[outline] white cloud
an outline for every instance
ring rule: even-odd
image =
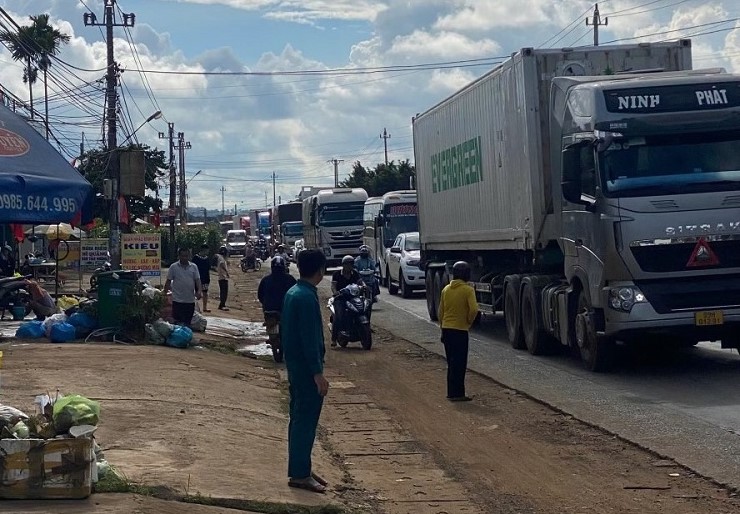
[[[417,62],[421,59],[455,60],[493,56],[501,51],[499,44],[488,38],[472,39],[462,34],[451,32],[442,32],[432,33],[424,31],[416,31],[411,34],[395,38],[387,54],[393,56],[401,56],[408,60]]]

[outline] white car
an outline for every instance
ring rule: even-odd
[[[414,289],[423,289],[425,284],[425,273],[419,268],[420,260],[420,244],[418,232],[409,232],[398,235],[392,247],[386,251],[388,286],[389,294],[396,294],[400,288],[401,293],[404,298],[410,297]]]

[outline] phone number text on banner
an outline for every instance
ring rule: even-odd
[[[161,238],[160,234],[123,234],[121,243],[122,245],[122,265],[123,269],[132,270],[140,270],[143,276],[156,277],[161,276]]]
[[[74,198],[53,196],[10,194],[0,194],[0,210],[4,210],[45,213],[76,213],[79,209],[78,201]]]

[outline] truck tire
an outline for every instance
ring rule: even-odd
[[[388,285],[388,291],[390,295],[394,295],[397,294],[398,290],[398,286],[394,284],[392,278],[390,274],[389,268],[386,268],[387,277]]]
[[[598,335],[595,324],[595,315],[586,291],[582,288],[579,292],[575,325],[575,341],[578,347],[583,365],[588,370],[594,372],[608,371],[613,365],[615,349],[615,341],[610,338]]]
[[[438,312],[441,301],[442,283],[442,273],[438,272],[434,273],[433,288],[434,300],[435,316],[435,320],[438,320]]]
[[[522,334],[520,313],[519,286],[518,276],[516,280],[512,280],[506,284],[504,298],[504,315],[508,338],[513,349],[525,349],[526,345]]]
[[[521,295],[521,328],[524,341],[529,353],[533,355],[541,355],[551,353],[554,345],[554,340],[545,330],[543,326],[541,313],[539,293],[538,289],[530,283],[525,283]]]
[[[434,288],[434,280],[435,270],[432,268],[427,268],[425,275],[426,300],[428,312],[431,321],[438,321],[438,307],[435,303]]]

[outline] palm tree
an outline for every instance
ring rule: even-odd
[[[50,56],[57,55],[62,45],[70,41],[70,36],[61,32],[50,25],[48,13],[39,15],[30,17],[32,24],[28,26],[22,26],[18,28],[17,32],[9,31],[0,32],[0,41],[6,44],[9,49],[14,60],[25,62],[23,77],[23,81],[29,84],[29,90],[31,114],[32,119],[34,115],[32,85],[36,82],[38,69],[44,72],[46,132],[47,140],[49,135],[48,120],[48,94],[47,73],[51,63]]]

